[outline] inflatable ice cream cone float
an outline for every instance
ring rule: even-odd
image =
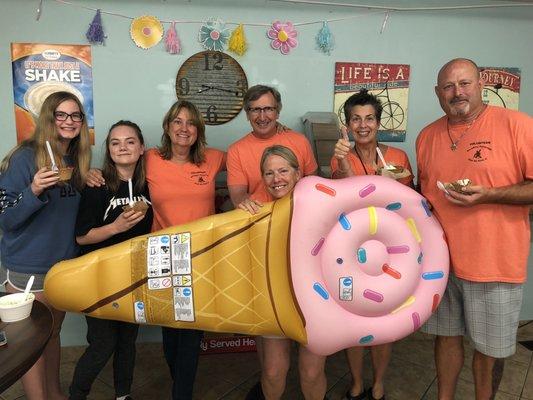
[[[448,273],[448,252],[441,228],[424,198],[411,189],[390,179],[377,176],[364,176],[337,180],[308,177],[298,183],[292,195],[264,205],[257,216],[238,210],[205,218],[143,236],[57,264],[48,273],[45,282],[45,293],[51,304],[58,309],[83,313],[99,318],[219,332],[285,336],[307,345],[314,353],[327,355],[351,346],[387,343],[400,339],[417,330],[436,308],[445,289]]]

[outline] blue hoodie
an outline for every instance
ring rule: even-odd
[[[36,172],[35,153],[32,147],[22,147],[13,154],[8,169],[0,175],[0,224],[3,234],[0,246],[1,264],[9,270],[24,273],[32,273],[45,274],[56,262],[77,256],[78,250],[75,240],[75,223],[80,199],[80,195],[70,183],[56,185],[46,190],[39,196],[35,196],[31,189],[31,183]]]

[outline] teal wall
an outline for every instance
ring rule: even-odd
[[[481,65],[517,67],[522,70],[520,109],[533,115],[533,59],[531,47],[533,8],[526,8],[407,13],[393,12],[390,17],[384,33],[379,33],[384,14],[380,12],[339,7],[301,5],[258,0],[192,0],[106,1],[74,0],[78,4],[131,16],[153,15],[163,20],[201,20],[213,16],[229,21],[249,23],[268,23],[277,19],[301,22],[350,17],[354,18],[329,24],[336,39],[336,48],[329,57],[316,50],[314,38],[321,25],[315,24],[298,27],[300,45],[288,57],[273,51],[265,35],[266,27],[245,26],[250,49],[243,57],[236,57],[244,68],[250,84],[264,83],[276,86],[282,94],[284,105],[280,120],[286,125],[301,130],[301,118],[307,111],[331,111],[333,107],[333,84],[334,62],[342,61],[411,64],[407,140],[398,146],[407,151],[414,165],[414,144],[417,134],[424,125],[443,114],[433,93],[436,71],[449,59],[461,56],[472,58]],[[202,50],[197,40],[199,24],[178,24],[177,29],[183,45],[183,54],[171,55],[165,52],[161,44],[147,51],[136,47],[129,37],[130,20],[103,14],[103,23],[107,38],[105,46],[92,46],[96,140],[93,165],[99,165],[101,160],[101,145],[108,127],[118,119],[131,119],[141,125],[149,145],[157,145],[161,134],[160,124],[164,113],[175,100],[174,84],[177,71],[182,62],[191,55]],[[37,0],[0,0],[0,131],[0,154],[5,154],[15,143],[10,47],[11,42],[85,43],[85,32],[95,13],[75,6],[62,5],[51,0],[45,0],[40,21],[35,20]],[[242,112],[238,117],[225,125],[206,128],[210,146],[224,149],[250,129]],[[84,328],[79,316],[69,316],[63,331],[63,344],[76,344],[82,341]],[[528,285],[522,315],[524,319],[533,319],[533,285]],[[443,5],[440,1],[406,1],[373,2],[400,6]],[[143,331],[143,339],[156,339],[158,330],[154,328]]]

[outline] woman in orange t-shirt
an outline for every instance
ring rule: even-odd
[[[226,152],[206,147],[205,126],[202,116],[195,105],[187,101],[178,101],[172,105],[164,117],[162,125],[163,131],[160,148],[148,150],[145,154],[146,176],[154,214],[152,232],[176,225],[184,224],[215,213],[215,178],[219,171],[226,170]],[[173,380],[172,399],[192,398],[193,386],[197,367],[202,331],[168,328],[162,327],[164,353]],[[106,183],[100,170],[92,169],[88,172],[87,186],[99,186]]]
[[[368,93],[366,89],[362,89],[361,91],[349,97],[344,106],[345,121],[355,141],[353,149],[350,144],[347,131],[343,128],[342,137],[337,142],[331,162],[332,178],[342,178],[355,175],[374,175],[382,171],[377,151],[378,145],[388,165],[399,167],[397,174],[382,174],[390,177],[395,176],[400,183],[413,187],[412,172],[407,154],[399,149],[378,143],[377,134],[380,124],[382,109],[381,102],[373,95]],[[363,363],[364,347],[353,347],[346,350],[347,357],[352,377],[352,386],[345,395],[345,400],[374,399],[384,399],[384,376],[390,360],[392,349],[392,344],[384,344],[371,347],[371,354],[373,369],[373,386],[365,391],[363,383]]]
[[[179,101],[172,105],[163,120],[163,132],[160,148],[148,150],[146,157],[147,180],[154,212],[153,231],[189,222],[215,213],[215,175],[225,169],[226,153],[206,147],[205,126],[201,115],[195,105],[186,101]],[[202,331],[162,327],[164,354],[173,380],[172,399],[181,399],[192,398],[193,386],[197,368]]]

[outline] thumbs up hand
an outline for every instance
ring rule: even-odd
[[[349,140],[347,128],[343,125],[341,128],[341,136],[338,140],[335,146],[334,151],[334,155],[339,161],[345,159],[349,153],[352,146]]]

